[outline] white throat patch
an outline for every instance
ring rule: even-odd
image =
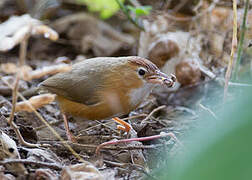
[[[139,104],[141,102],[146,98],[148,97],[151,91],[155,86],[155,84],[148,83],[144,83],[144,86],[143,87],[131,90],[130,94],[129,94],[131,101],[130,101],[133,106],[135,106]]]

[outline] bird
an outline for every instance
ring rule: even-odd
[[[95,120],[99,120],[126,115],[136,108],[147,98],[154,87],[158,85],[164,85],[168,87],[172,87],[176,80],[175,75],[168,76],[160,71],[158,67],[150,61],[144,58],[136,56],[127,56],[125,57],[99,57],[87,59],[77,63],[73,64],[71,71],[56,74],[50,77],[39,84],[40,92],[49,92],[57,95],[56,100],[59,104],[60,109],[63,114],[64,123],[68,140],[74,141],[74,137],[69,130],[67,118],[64,116],[69,114],[75,117],[81,117],[82,119]]]

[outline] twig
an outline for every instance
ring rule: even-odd
[[[213,116],[215,120],[218,120],[219,119],[212,110],[206,107],[200,103],[199,105],[202,109],[206,111]]]
[[[236,50],[237,46],[237,4],[236,0],[233,0],[233,31],[232,44],[230,58],[228,66],[225,77],[224,95],[224,102],[227,96],[228,88],[228,83],[230,79],[233,65],[234,54]]]
[[[160,110],[165,108],[167,106],[163,105],[161,106],[160,106],[156,108],[143,120],[142,119],[141,126],[143,126],[146,122],[146,121],[152,117],[154,113],[155,113]]]
[[[244,38],[246,30],[246,23],[248,8],[249,4],[249,0],[246,0],[245,7],[244,11],[243,18],[242,26],[240,36],[238,47],[237,57],[236,64],[234,70],[234,76],[233,74],[234,80],[237,80],[238,71],[240,63],[242,56],[243,46]]]
[[[23,40],[20,44],[19,59],[19,67],[23,67],[21,66],[25,65],[25,60],[27,52],[27,44],[28,38],[30,35],[30,33],[26,34],[26,35]]]
[[[8,123],[11,125],[13,121],[15,112],[17,99],[17,94],[19,81],[19,77],[20,76],[16,75],[16,79],[15,81],[14,88],[12,90],[12,108],[9,119],[8,118]]]
[[[17,98],[17,94],[19,86],[20,74],[20,72],[17,72],[16,75],[16,79],[13,90],[12,91],[12,109],[8,122],[11,125],[12,124],[14,117],[15,110],[16,106]],[[28,35],[26,35],[20,45],[19,56],[19,67],[22,67],[25,63],[25,59],[27,51],[27,41]]]
[[[12,108],[9,119],[8,118],[8,123],[12,128],[17,136],[21,144],[28,147],[38,147],[38,145],[36,144],[32,144],[25,141],[22,136],[19,130],[19,127],[13,122],[14,116],[16,109],[17,96],[18,92],[20,76],[20,72],[17,72],[16,77],[15,83],[13,88],[12,89]],[[19,67],[23,66],[25,62],[25,59],[27,47],[27,37],[21,42],[20,46],[19,63]],[[7,82],[2,79],[4,82],[4,83],[8,85],[8,82]]]
[[[135,150],[142,149],[140,150],[147,149],[156,149],[164,146],[167,144],[157,144],[153,145],[149,145],[133,146],[119,146],[117,147],[113,146],[109,146],[103,147],[103,149],[116,151],[129,150]],[[96,149],[97,147],[97,145],[93,144],[81,144],[77,143],[65,142],[67,143],[77,151],[80,151],[84,149]],[[55,145],[57,144],[64,145],[63,142],[56,141],[43,141],[43,143],[51,144]],[[63,146],[64,148],[66,147],[64,146]]]
[[[120,0],[116,0],[116,1],[120,8],[127,17],[131,23],[135,25],[135,26],[143,31],[145,31],[144,27],[140,25],[137,21],[133,19],[129,13],[129,11],[123,4]]]
[[[228,82],[229,88],[230,86],[239,87],[252,87],[252,84],[242,83],[234,82],[230,81]],[[222,78],[216,78],[216,82],[217,81],[221,83],[221,85],[223,85],[225,80]]]
[[[98,146],[97,146],[96,150],[96,154],[99,155],[100,153],[100,149],[101,149],[105,146],[109,145],[113,145],[121,143],[128,143],[134,141],[145,141],[157,139],[164,137],[165,137],[169,136],[181,145],[183,144],[176,138],[176,136],[172,133],[166,133],[162,132],[158,135],[150,136],[146,137],[136,138],[126,139],[111,141],[103,143]]]
[[[233,86],[244,87],[252,87],[252,84],[240,83],[233,82],[229,82],[229,86]]]
[[[61,165],[54,163],[50,163],[35,161],[23,159],[7,159],[9,160],[0,161],[0,165],[13,164],[19,163],[28,164],[33,164],[39,166],[46,167],[56,170],[62,170],[63,167]]]

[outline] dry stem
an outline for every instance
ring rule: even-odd
[[[156,108],[143,120],[142,119],[141,126],[143,126],[146,122],[146,121],[152,117],[154,113],[155,113],[160,110],[165,108],[167,106],[163,105],[161,106],[160,106]]]
[[[233,30],[232,45],[231,50],[230,59],[226,73],[225,78],[224,95],[224,102],[227,96],[228,89],[228,85],[231,75],[233,64],[234,54],[236,50],[237,46],[237,4],[236,0],[233,0]]]
[[[38,147],[38,145],[36,144],[32,144],[25,141],[22,136],[19,130],[19,127],[13,122],[14,116],[16,109],[17,95],[19,86],[20,74],[21,73],[17,72],[16,77],[16,79],[13,90],[12,91],[12,108],[10,116],[8,120],[9,125],[10,125],[16,134],[21,144],[25,146],[32,147]],[[19,62],[20,68],[25,62],[26,51],[27,43],[27,38],[25,38],[20,45],[20,55]],[[7,82],[2,79],[7,85],[8,85],[8,82]]]
[[[126,139],[110,141],[103,143],[98,146],[97,146],[96,150],[96,154],[99,155],[100,155],[100,149],[101,149],[105,146],[109,145],[113,145],[121,143],[128,143],[134,141],[144,141],[158,139],[164,137],[170,136],[173,139],[178,143],[181,145],[183,144],[178,140],[174,134],[170,132],[171,133],[166,133],[162,132],[158,135],[157,135],[146,137],[136,138]]]

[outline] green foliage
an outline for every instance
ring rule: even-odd
[[[157,179],[166,180],[172,179],[173,180],[216,180],[222,180],[226,179],[231,180],[235,180],[239,179],[246,180],[250,180],[252,176],[252,169],[251,165],[252,159],[252,140],[251,142],[252,134],[252,120],[251,122],[252,113],[251,109],[252,103],[251,88],[248,91],[243,93],[244,97],[239,99],[239,96],[236,96],[235,104],[223,104],[224,109],[221,114],[218,115],[218,120],[205,117],[207,116],[202,117],[202,124],[198,130],[188,139],[189,144],[185,144],[186,152],[168,163],[169,167],[165,167],[156,173]]]
[[[128,9],[133,13],[137,16],[135,17],[145,16],[143,15],[148,15],[150,12],[152,8],[151,6],[145,6],[135,7],[128,5],[127,8]]]
[[[94,12],[99,12],[102,19],[105,19],[110,17],[116,13],[120,8],[116,1],[117,0],[77,0],[79,3],[84,4],[87,6],[89,11]],[[121,0],[122,2],[125,0]]]

